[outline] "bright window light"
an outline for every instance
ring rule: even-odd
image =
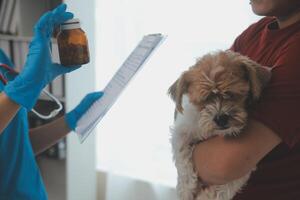
[[[229,0],[224,1],[216,0],[205,1],[197,0],[182,1],[176,0],[154,0],[150,1],[142,0],[98,0],[96,8],[97,36],[96,55],[98,89],[102,89],[143,36],[150,33],[163,33],[168,37],[133,80],[98,126],[97,131],[97,168],[108,172],[171,186],[176,185],[176,170],[172,161],[169,127],[173,122],[174,104],[167,95],[168,88],[179,76],[185,70],[195,62],[197,58],[207,52],[229,48],[237,36],[254,21],[258,19],[252,12],[247,1]]]

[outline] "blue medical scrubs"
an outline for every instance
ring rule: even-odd
[[[35,158],[30,141],[29,134],[29,130],[27,116],[27,111],[25,108],[21,108],[16,115],[6,128],[0,135],[0,200],[47,200],[47,195],[45,189]],[[2,63],[11,64],[9,60],[0,49],[0,62]],[[0,80],[0,92],[3,91],[4,85]]]

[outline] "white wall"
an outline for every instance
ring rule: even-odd
[[[79,141],[76,135],[73,133],[67,137],[67,200],[96,200],[96,183],[95,160],[95,143],[94,134],[92,133],[83,144],[79,144]],[[87,93],[95,90],[95,47],[94,43],[95,37],[94,29],[95,25],[94,14],[95,14],[94,9],[95,0],[82,1],[78,0],[66,0],[69,10],[75,14],[75,17],[80,19],[82,23],[82,27],[88,36],[90,53],[91,55],[91,62],[75,72],[68,74],[66,82],[66,90],[67,110],[74,108]]]
[[[108,174],[106,177],[106,186],[105,184],[106,191],[105,195],[101,194],[101,196],[105,196],[104,199],[98,198],[98,200],[177,200],[175,188],[171,187],[144,181],[117,175],[112,174]],[[102,172],[97,172],[100,173]]]

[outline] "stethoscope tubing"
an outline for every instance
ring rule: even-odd
[[[45,120],[53,118],[59,114],[59,113],[63,108],[63,106],[61,102],[52,94],[46,90],[45,89],[41,91],[51,98],[58,106],[58,108],[57,108],[52,111],[47,115],[44,115],[38,112],[34,109],[31,110],[32,112],[40,118]],[[17,71],[5,64],[1,63],[0,62],[0,67],[4,68],[7,72],[5,73],[11,73],[15,75],[16,77],[19,73]],[[3,74],[0,73],[0,81],[2,81],[5,86],[8,82],[8,81]]]

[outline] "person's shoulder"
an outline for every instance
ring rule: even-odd
[[[270,17],[264,17],[262,18],[256,22],[250,25],[247,30],[256,31],[254,32],[259,31],[265,28],[271,23],[276,20],[274,19],[276,18]]]
[[[272,18],[273,17],[264,17],[262,18],[256,22],[252,23],[247,29],[245,29],[241,35],[244,35],[246,37],[253,37],[251,36],[256,35],[264,30],[268,25],[269,24],[276,19]]]
[[[275,18],[268,17],[264,17],[257,21],[258,22],[253,23],[240,34],[238,38],[241,40],[246,41],[250,41],[251,39],[260,35],[269,23],[271,23],[274,19]]]
[[[273,17],[264,17],[262,18],[256,22],[257,25],[264,26],[264,27],[273,22],[277,20]]]

